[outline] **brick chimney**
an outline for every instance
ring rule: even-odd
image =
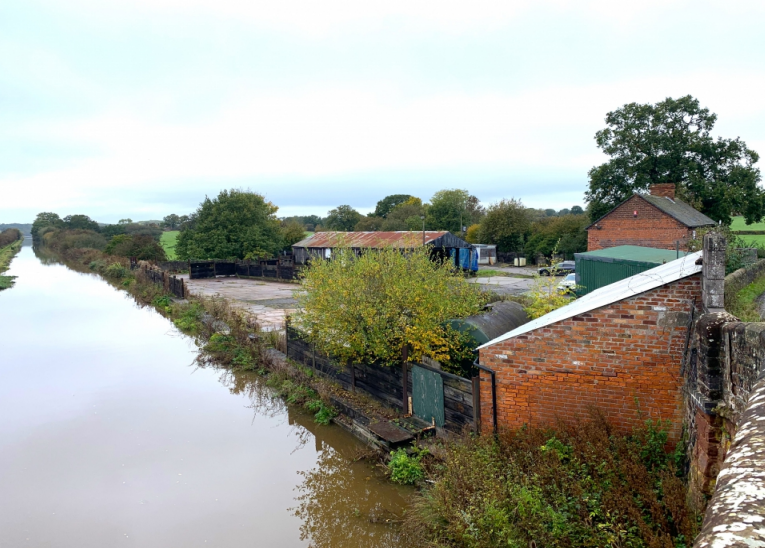
[[[654,184],[649,187],[649,194],[654,196],[667,197],[673,200],[675,199],[675,183],[662,183],[660,184]]]

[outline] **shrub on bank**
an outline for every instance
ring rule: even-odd
[[[18,229],[14,228],[9,228],[0,232],[0,248],[7,246],[19,240],[23,239],[23,234]]]
[[[89,249],[102,250],[106,247],[107,242],[103,235],[91,230],[82,229],[66,230],[50,228],[46,228],[42,236],[45,245],[58,252],[65,252],[71,249]]]
[[[423,457],[428,453],[427,449],[419,449],[414,447],[411,456],[405,449],[401,448],[391,453],[391,457],[388,463],[388,468],[391,480],[397,483],[408,485],[413,485],[424,479],[425,471],[422,461]]]
[[[686,486],[677,475],[673,457],[665,453],[666,431],[659,425],[649,423],[627,436],[616,434],[602,416],[594,412],[591,418],[574,425],[559,424],[556,428],[526,428],[499,436],[467,437],[459,442],[446,444],[444,461],[429,470],[433,486],[423,491],[406,523],[409,533],[424,544],[454,547],[486,548],[495,546],[536,547],[689,547],[698,530],[699,517],[686,503]]]
[[[125,257],[135,257],[140,260],[164,261],[168,259],[162,246],[151,236],[147,235],[132,235],[124,234],[115,236],[110,240],[104,251],[108,254]]]

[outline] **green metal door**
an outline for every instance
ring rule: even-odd
[[[412,369],[412,402],[414,415],[429,423],[435,422],[436,426],[443,427],[445,422],[444,409],[444,399],[443,380],[440,374],[430,371],[415,365]]]

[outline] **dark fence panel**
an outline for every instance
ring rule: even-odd
[[[234,276],[237,274],[237,270],[236,263],[232,261],[215,261],[215,276]]]
[[[197,261],[189,263],[190,279],[199,279],[215,277],[215,265],[214,261]]]
[[[282,262],[278,260],[268,260],[257,263],[253,263],[249,261],[195,261],[188,263],[190,279],[202,279],[223,276],[263,277],[287,280],[299,279],[299,268],[292,264],[292,260],[286,260]]]
[[[346,390],[361,390],[382,403],[396,409],[402,409],[402,370],[400,366],[389,367],[376,364],[357,364],[342,366],[327,356],[317,352],[313,346],[305,340],[300,331],[287,326],[287,353],[288,357],[303,364],[336,381]],[[445,429],[454,432],[461,432],[465,427],[474,428],[474,410],[472,381],[419,364],[416,365],[441,374],[444,386]],[[408,394],[412,395],[412,375],[408,368]]]

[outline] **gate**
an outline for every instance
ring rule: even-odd
[[[443,427],[445,423],[444,400],[444,389],[443,380],[441,374],[431,371],[415,365],[412,368],[412,397],[413,413],[419,418],[429,423],[435,422],[436,426]]]

